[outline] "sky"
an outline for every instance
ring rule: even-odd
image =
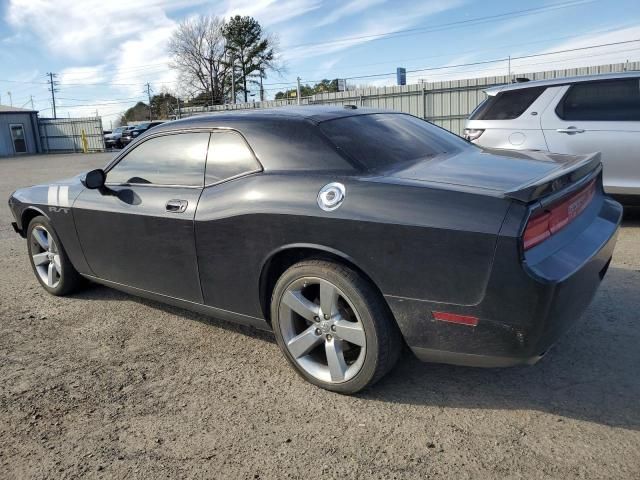
[[[558,0],[517,2],[502,0],[238,0],[136,0],[129,2],[102,0],[0,0],[0,104],[31,108],[31,101],[42,117],[53,116],[46,73],[57,73],[57,116],[95,116],[96,110],[107,127],[138,100],[146,101],[145,83],[150,83],[153,92],[181,93],[176,71],[169,67],[171,61],[166,52],[167,41],[181,20],[206,13],[225,18],[237,14],[254,16],[268,34],[278,37],[283,73],[270,73],[265,82],[266,98],[272,98],[278,90],[295,87],[296,77],[309,84],[324,78],[348,78],[349,86],[394,86],[397,66],[409,69],[408,83],[507,74],[510,65],[512,74],[572,67],[640,60],[640,2],[636,0]]]

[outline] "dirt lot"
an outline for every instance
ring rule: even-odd
[[[4,202],[0,210],[0,409],[0,478],[72,478],[82,476],[112,478],[510,478],[640,478],[640,215],[630,215],[625,222],[609,273],[581,324],[536,366],[501,370],[489,370],[422,364],[408,354],[388,377],[372,389],[354,398],[332,394],[307,385],[287,366],[272,337],[96,286],[69,298],[53,298],[39,287],[28,264],[25,242],[10,229],[10,213]],[[106,163],[109,155],[59,156],[0,159],[0,199],[3,203],[16,187],[64,177]]]

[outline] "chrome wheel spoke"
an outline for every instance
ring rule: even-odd
[[[334,339],[325,343],[325,349],[331,380],[335,382],[343,381],[347,370],[347,366],[342,349],[342,341]]]
[[[49,241],[48,236],[45,232],[45,231],[39,228],[35,228],[32,233],[33,237],[42,249],[48,251],[49,249]]]
[[[328,282],[324,280],[320,280],[320,307],[324,315],[329,315],[330,318],[337,313],[337,303],[339,296],[338,292],[335,286]]]
[[[55,254],[53,258],[53,263],[58,274],[59,275],[61,271],[61,267],[60,256],[59,254]]]
[[[51,287],[54,285],[55,281],[55,267],[53,263],[54,262],[51,262],[48,267],[47,284],[47,285]]]
[[[44,265],[48,263],[49,261],[48,253],[46,252],[41,252],[43,253],[39,253],[32,256],[34,265],[37,266]]]
[[[288,290],[281,300],[292,310],[307,320],[311,322],[318,316],[319,312],[318,306],[305,298],[300,290]]]
[[[366,346],[366,340],[364,331],[361,324],[358,322],[352,322],[345,320],[338,320],[335,324],[336,329],[335,332],[338,337],[343,340],[361,347]]]
[[[306,355],[322,341],[322,336],[316,335],[315,333],[316,327],[311,326],[298,335],[291,339],[287,344],[289,350],[294,357],[295,358],[299,358]]]

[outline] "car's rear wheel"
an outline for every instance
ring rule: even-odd
[[[277,281],[272,298],[271,315],[273,327],[278,343],[288,360],[300,375],[312,383],[323,388],[342,393],[355,393],[376,382],[394,366],[402,349],[402,341],[396,324],[386,304],[378,291],[356,271],[343,265],[321,260],[308,260],[290,267]]]
[[[69,294],[80,287],[82,279],[69,260],[61,242],[47,218],[43,216],[37,216],[30,221],[27,231],[28,247],[29,256],[33,270],[42,287],[50,293],[59,296]]]

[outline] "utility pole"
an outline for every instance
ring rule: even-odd
[[[509,83],[511,80],[511,57],[509,54],[508,61],[508,73]]]
[[[151,88],[150,83],[147,83],[146,86],[146,91],[148,96],[149,108],[149,120],[152,121],[152,117],[151,98]]]
[[[177,103],[177,119],[181,119],[181,114],[180,99],[176,97]]]
[[[13,107],[12,96],[12,95],[10,91],[7,92],[7,93],[9,97],[10,101],[10,106]]]
[[[262,102],[264,101],[264,97],[263,80],[263,73],[261,69],[260,74],[260,101]]]
[[[301,83],[300,85],[301,78],[299,77],[297,77],[297,104],[300,105],[301,105]]]
[[[57,91],[55,87],[56,83],[53,79],[58,75],[50,72],[46,74],[49,76],[50,89],[49,87],[52,97],[52,103],[53,115],[54,119],[57,118],[56,112],[56,108],[55,93]]]
[[[30,97],[31,109],[34,110],[34,106],[33,95],[30,95]]]

